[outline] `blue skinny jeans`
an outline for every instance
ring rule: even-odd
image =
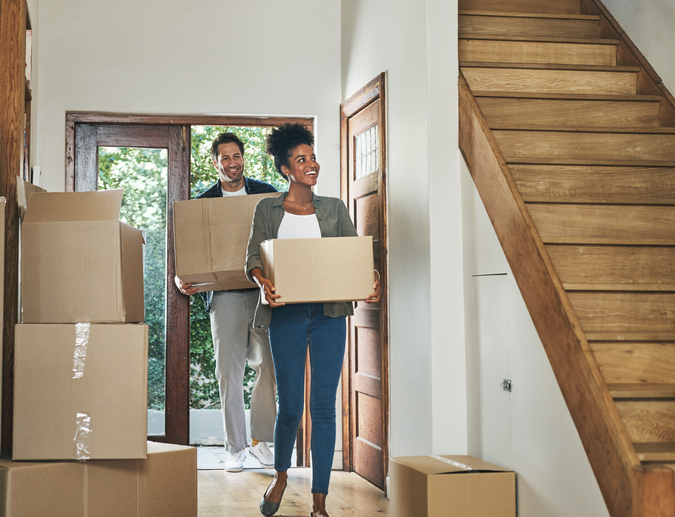
[[[322,303],[292,304],[274,308],[269,329],[269,336],[276,377],[279,402],[274,435],[275,469],[284,472],[291,466],[291,458],[298,428],[304,410],[304,382],[307,351],[309,346],[311,375],[310,412],[312,421],[311,448],[313,475],[312,492],[327,494],[335,447],[336,427],[336,393],[344,356],[346,333],[345,316],[334,318],[324,315]]]

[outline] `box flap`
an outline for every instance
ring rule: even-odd
[[[23,220],[26,208],[33,194],[40,192],[46,192],[46,190],[22,179],[21,177],[17,175],[17,202],[20,220]]]
[[[468,455],[431,455],[427,456],[415,456],[392,458],[392,460],[414,469],[428,475],[448,474],[474,472],[511,472],[511,470],[500,467]]]
[[[123,197],[123,189],[112,190],[81,192],[37,192],[30,196],[30,202],[27,207],[24,219],[24,223],[45,222],[90,221],[98,221],[107,220],[118,221]]]

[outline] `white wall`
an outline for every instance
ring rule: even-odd
[[[566,517],[570,516],[605,517],[609,515],[577,432],[565,403],[545,352],[482,203],[464,163],[462,162],[467,278],[471,278],[471,296],[467,296],[467,350],[469,453],[517,472],[518,517]],[[512,380],[512,393],[505,392],[499,384],[505,379]]]
[[[641,0],[637,2],[633,0],[603,0],[604,4],[631,39],[645,56],[667,86],[671,93],[675,94],[675,62],[673,58],[673,49],[675,45],[675,34],[672,27],[675,22],[675,3],[671,0]]]
[[[323,169],[318,191],[323,194],[339,196],[339,105],[341,101],[340,76],[340,1],[295,0],[292,5],[274,0],[223,1],[133,0],[63,0],[58,2],[40,1],[39,76],[38,94],[40,106],[37,122],[35,163],[43,168],[45,188],[55,191],[64,189],[66,111],[103,111],[128,113],[296,115],[317,117],[317,152]]]
[[[454,243],[461,234],[461,202],[458,185],[456,82],[456,2],[430,1],[342,0],[342,67],[343,97],[347,98],[381,72],[387,72],[387,137],[390,285],[389,300],[390,322],[390,451],[392,456],[437,453],[464,453],[466,448],[466,404],[464,367],[463,300],[461,249]]]

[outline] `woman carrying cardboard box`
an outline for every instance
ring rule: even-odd
[[[336,392],[343,361],[346,336],[345,316],[353,314],[352,302],[284,304],[271,282],[265,275],[260,257],[260,243],[268,239],[336,237],[357,236],[356,230],[341,199],[314,195],[312,188],[317,182],[320,168],[313,150],[313,134],[300,124],[284,124],[269,134],[266,150],[273,156],[277,170],[289,183],[289,190],[278,197],[263,199],[257,204],[250,237],[245,268],[248,277],[262,288],[267,305],[258,305],[256,324],[268,325],[279,399],[279,409],[274,430],[275,476],[259,503],[262,515],[272,515],[278,510],[287,482],[287,470],[291,465],[291,456],[304,405],[304,386],[306,354],[309,346],[311,375],[310,411],[312,419],[313,517],[327,517],[325,506],[335,445],[336,425]],[[375,279],[374,291],[365,301],[371,303],[379,302],[381,284]],[[296,267],[304,268],[301,260]]]

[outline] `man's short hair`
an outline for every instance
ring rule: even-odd
[[[244,144],[236,134],[229,132],[224,132],[219,135],[213,142],[211,148],[211,156],[214,162],[218,160],[218,147],[222,144],[232,143],[236,143],[238,146],[242,155],[245,153]]]

